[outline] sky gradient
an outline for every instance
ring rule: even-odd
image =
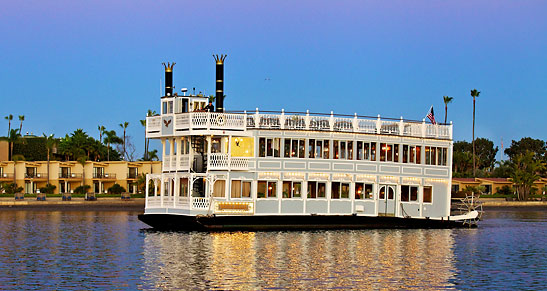
[[[415,119],[422,120],[432,104],[438,120],[444,120],[443,94],[454,98],[448,109],[448,120],[454,122],[454,139],[471,141],[472,99],[469,92],[473,87],[481,91],[476,110],[476,136],[489,138],[499,146],[502,137],[506,148],[512,140],[527,136],[546,140],[544,112],[547,107],[547,1],[165,1],[21,1],[4,2],[0,13],[0,113],[3,123],[0,135],[7,133],[7,123],[2,117],[12,113],[18,128],[17,115],[25,115],[23,132],[54,134],[59,137],[80,127],[98,139],[98,124],[121,133],[118,123],[129,121],[129,133],[137,147],[138,157],[142,157],[144,130],[139,122],[149,109],[159,111],[163,69],[160,62],[175,61],[174,82],[177,91],[184,87],[214,95],[215,69],[212,53],[228,54],[225,66],[225,106],[227,110],[273,110],[329,112]]]

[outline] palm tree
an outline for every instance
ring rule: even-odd
[[[157,154],[157,149],[155,149],[151,151],[148,154],[149,160],[151,161],[155,160],[159,160],[159,158]]]
[[[46,139],[47,157],[47,184],[50,184],[50,153],[52,152],[53,148],[57,142],[58,141],[54,138],[54,134],[50,134],[48,137],[44,132],[43,134],[44,138]]]
[[[113,144],[118,144],[122,143],[122,139],[117,136],[115,131],[113,130],[109,131],[105,131],[105,136],[104,141],[107,145],[107,159],[109,162],[110,154],[110,145]]]
[[[19,131],[21,134],[22,130],[22,126],[24,119],[25,121],[25,117],[26,116],[22,115],[17,116],[19,117],[20,125]]]
[[[124,133],[123,131],[123,155],[122,155],[127,161],[126,152],[126,130],[129,124],[130,123],[126,121],[118,125],[123,129]]]
[[[102,143],[102,138],[104,134],[106,129],[105,126],[103,126],[99,125],[98,127],[100,139],[100,143]]]
[[[144,157],[143,155],[144,160],[147,160],[147,150],[148,152],[146,144],[147,143],[146,132],[146,119],[144,120],[140,120],[141,125],[145,128],[144,143]]]
[[[7,139],[9,146],[9,155],[8,159],[11,160],[12,160],[13,156],[13,149],[14,143],[16,143],[19,139],[21,136],[21,135],[17,129],[10,129],[9,135],[8,135]]]
[[[443,100],[445,104],[445,118],[444,122],[446,125],[447,119],[447,108],[448,104],[452,102],[453,98],[454,97],[444,96],[443,95]]]
[[[475,89],[473,89],[470,94],[473,98],[473,124],[472,135],[473,141],[472,139],[473,158],[473,176],[474,178],[476,174],[476,170],[475,145],[474,133],[475,127],[475,109],[476,97],[479,97],[480,93],[480,92]]]
[[[81,186],[84,186],[85,184],[85,166],[87,159],[85,155],[81,155],[83,156],[78,157],[77,161],[82,165],[82,182]],[[85,193],[86,197],[87,199],[87,193]]]
[[[9,116],[5,116],[5,119],[8,120],[8,136],[9,136],[11,128],[11,120],[13,120],[13,115],[11,114],[7,115]]]

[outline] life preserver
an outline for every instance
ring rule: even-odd
[[[217,124],[222,125],[224,125],[226,121],[226,119],[224,115],[225,114],[219,114],[216,118],[216,120]]]

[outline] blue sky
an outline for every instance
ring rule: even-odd
[[[118,123],[130,121],[129,131],[141,157],[144,131],[139,122],[149,108],[159,112],[160,80],[164,77],[161,62],[175,61],[174,80],[176,88],[189,87],[213,95],[215,80],[213,53],[228,53],[225,69],[225,106],[228,110],[249,109],[326,112],[394,117],[422,119],[433,104],[438,121],[444,119],[443,95],[454,96],[447,119],[454,121],[454,140],[471,140],[472,100],[469,91],[475,87],[482,92],[477,100],[476,136],[489,138],[498,145],[502,137],[507,148],[511,140],[527,136],[546,140],[544,114],[547,103],[547,2],[543,1],[194,1],[23,1],[4,2],[0,14],[0,116],[25,114],[23,132],[44,133],[60,136],[80,128],[98,138],[98,124],[120,132]]]

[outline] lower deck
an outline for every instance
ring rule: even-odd
[[[300,173],[274,172],[262,173],[240,172],[215,172],[213,173],[168,173],[147,175],[146,203],[145,214],[215,215],[219,216],[234,215],[267,215],[272,216],[297,215],[351,215],[377,217],[422,218],[437,218],[450,216],[450,180],[440,179],[395,176],[335,174],[321,173]]]

